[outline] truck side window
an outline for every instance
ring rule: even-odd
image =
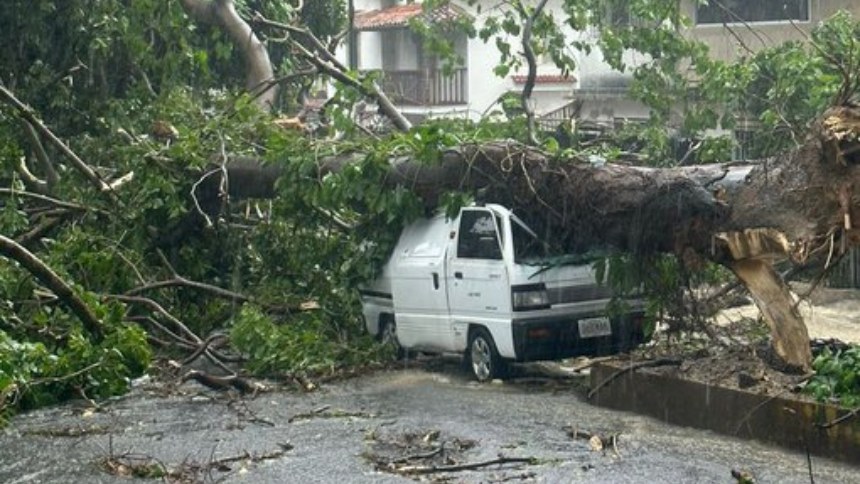
[[[461,215],[458,244],[457,245],[457,257],[464,258],[502,260],[502,255],[495,221],[492,212],[482,210],[465,210]]]

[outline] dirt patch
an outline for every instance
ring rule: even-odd
[[[708,353],[700,352],[687,356],[680,365],[656,367],[654,371],[663,374],[728,388],[741,389],[767,395],[772,395],[799,392],[801,384],[807,379],[807,375],[798,375],[788,374],[775,369],[769,361],[772,360],[771,351],[766,345],[758,345],[754,347],[727,348]]]

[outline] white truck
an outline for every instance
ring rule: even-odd
[[[443,215],[417,221],[404,229],[393,253],[379,277],[361,291],[364,315],[368,331],[384,342],[395,345],[398,350],[462,354],[479,382],[504,377],[508,362],[560,359],[576,355],[601,354],[628,349],[642,342],[644,314],[640,300],[630,300],[624,314],[607,314],[607,306],[612,296],[611,289],[597,284],[593,269],[588,265],[549,265],[544,253],[545,243],[506,207],[489,204],[462,208],[457,218],[448,219]]]

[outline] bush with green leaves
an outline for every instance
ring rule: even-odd
[[[102,341],[95,342],[79,328],[74,328],[64,336],[64,340],[53,345],[42,342],[19,341],[0,329],[0,409],[5,406],[27,409],[60,402],[69,398],[87,397],[101,399],[128,392],[131,379],[141,375],[150,365],[151,353],[144,332],[136,326],[117,325],[109,330]]]
[[[239,314],[230,331],[230,338],[233,345],[249,358],[246,367],[252,373],[270,375],[321,374],[332,374],[344,368],[362,366],[375,361],[383,361],[391,358],[390,350],[378,344],[360,328],[354,326],[350,328],[331,320],[332,316],[325,310],[307,311],[285,322],[277,322],[258,308],[245,305]]]
[[[610,304],[610,311],[624,311],[624,297],[635,296],[645,298],[646,326],[646,336],[650,336],[656,326],[656,321],[673,318],[681,322],[680,327],[674,328],[694,331],[705,329],[706,321],[711,315],[699,310],[703,309],[695,302],[695,289],[703,286],[724,284],[732,278],[728,269],[714,263],[700,261],[701,267],[692,268],[685,266],[684,262],[674,255],[661,254],[644,257],[635,257],[629,254],[615,253],[598,258],[593,264],[599,282],[612,288],[618,296]]]
[[[836,402],[846,407],[860,407],[860,346],[855,345],[847,349],[834,351],[827,348],[813,360],[813,368],[815,373],[806,386],[804,391],[814,396],[817,400],[822,401]]]

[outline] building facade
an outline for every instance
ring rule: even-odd
[[[457,0],[429,14],[424,12],[420,3],[402,0],[355,0],[356,14],[352,65],[360,71],[378,71],[385,90],[406,115],[416,121],[429,117],[453,116],[477,119],[494,109],[504,94],[521,92],[525,79],[525,69],[500,77],[493,72],[500,59],[496,45],[452,31],[455,54],[463,60],[462,65],[449,70],[423,48],[421,37],[410,28],[411,20],[423,16],[425,20],[438,21],[466,18],[479,30],[489,16],[498,14],[501,2],[493,0],[481,0],[475,7]],[[730,61],[790,40],[805,41],[814,26],[841,10],[847,10],[860,18],[860,0],[711,0],[706,6],[695,0],[681,0],[682,12],[693,21],[686,34],[707,44],[714,58]],[[606,127],[648,118],[647,109],[627,96],[632,77],[630,70],[619,73],[606,63],[597,48],[590,53],[572,51],[577,64],[575,72],[564,76],[549,59],[538,58],[538,75],[533,97],[533,106],[537,115],[554,119],[572,114],[574,99],[578,118]],[[613,22],[636,22],[625,10],[626,1],[618,0],[618,7],[607,12]],[[598,31],[575,31],[563,26],[572,41],[597,42]],[[565,18],[561,6],[564,0],[550,0],[546,8],[560,21]],[[628,52],[623,60],[626,65],[635,66],[648,60],[642,53]],[[350,49],[344,48],[339,55],[347,62]],[[512,49],[518,49],[518,39],[511,38]]]
[[[494,7],[498,2],[479,2],[480,7],[455,1],[427,15],[419,3],[390,0],[356,0],[354,66],[360,71],[378,71],[384,89],[407,116],[416,121],[428,117],[453,116],[479,119],[499,104],[499,99],[506,93],[520,91],[525,81],[525,71],[513,72],[503,77],[495,76],[494,69],[499,62],[499,54],[495,45],[478,39],[470,39],[462,32],[451,32],[455,55],[463,60],[462,64],[451,69],[424,49],[421,37],[410,28],[410,22],[419,17],[433,22],[463,18],[480,28],[488,16],[498,14]],[[562,108],[571,101],[575,82],[575,75],[564,76],[548,59],[539,59],[538,77],[533,97],[534,108],[537,113],[545,113]],[[547,9],[560,10],[562,0],[550,0]],[[343,48],[340,55],[345,62],[349,61],[349,48]]]

